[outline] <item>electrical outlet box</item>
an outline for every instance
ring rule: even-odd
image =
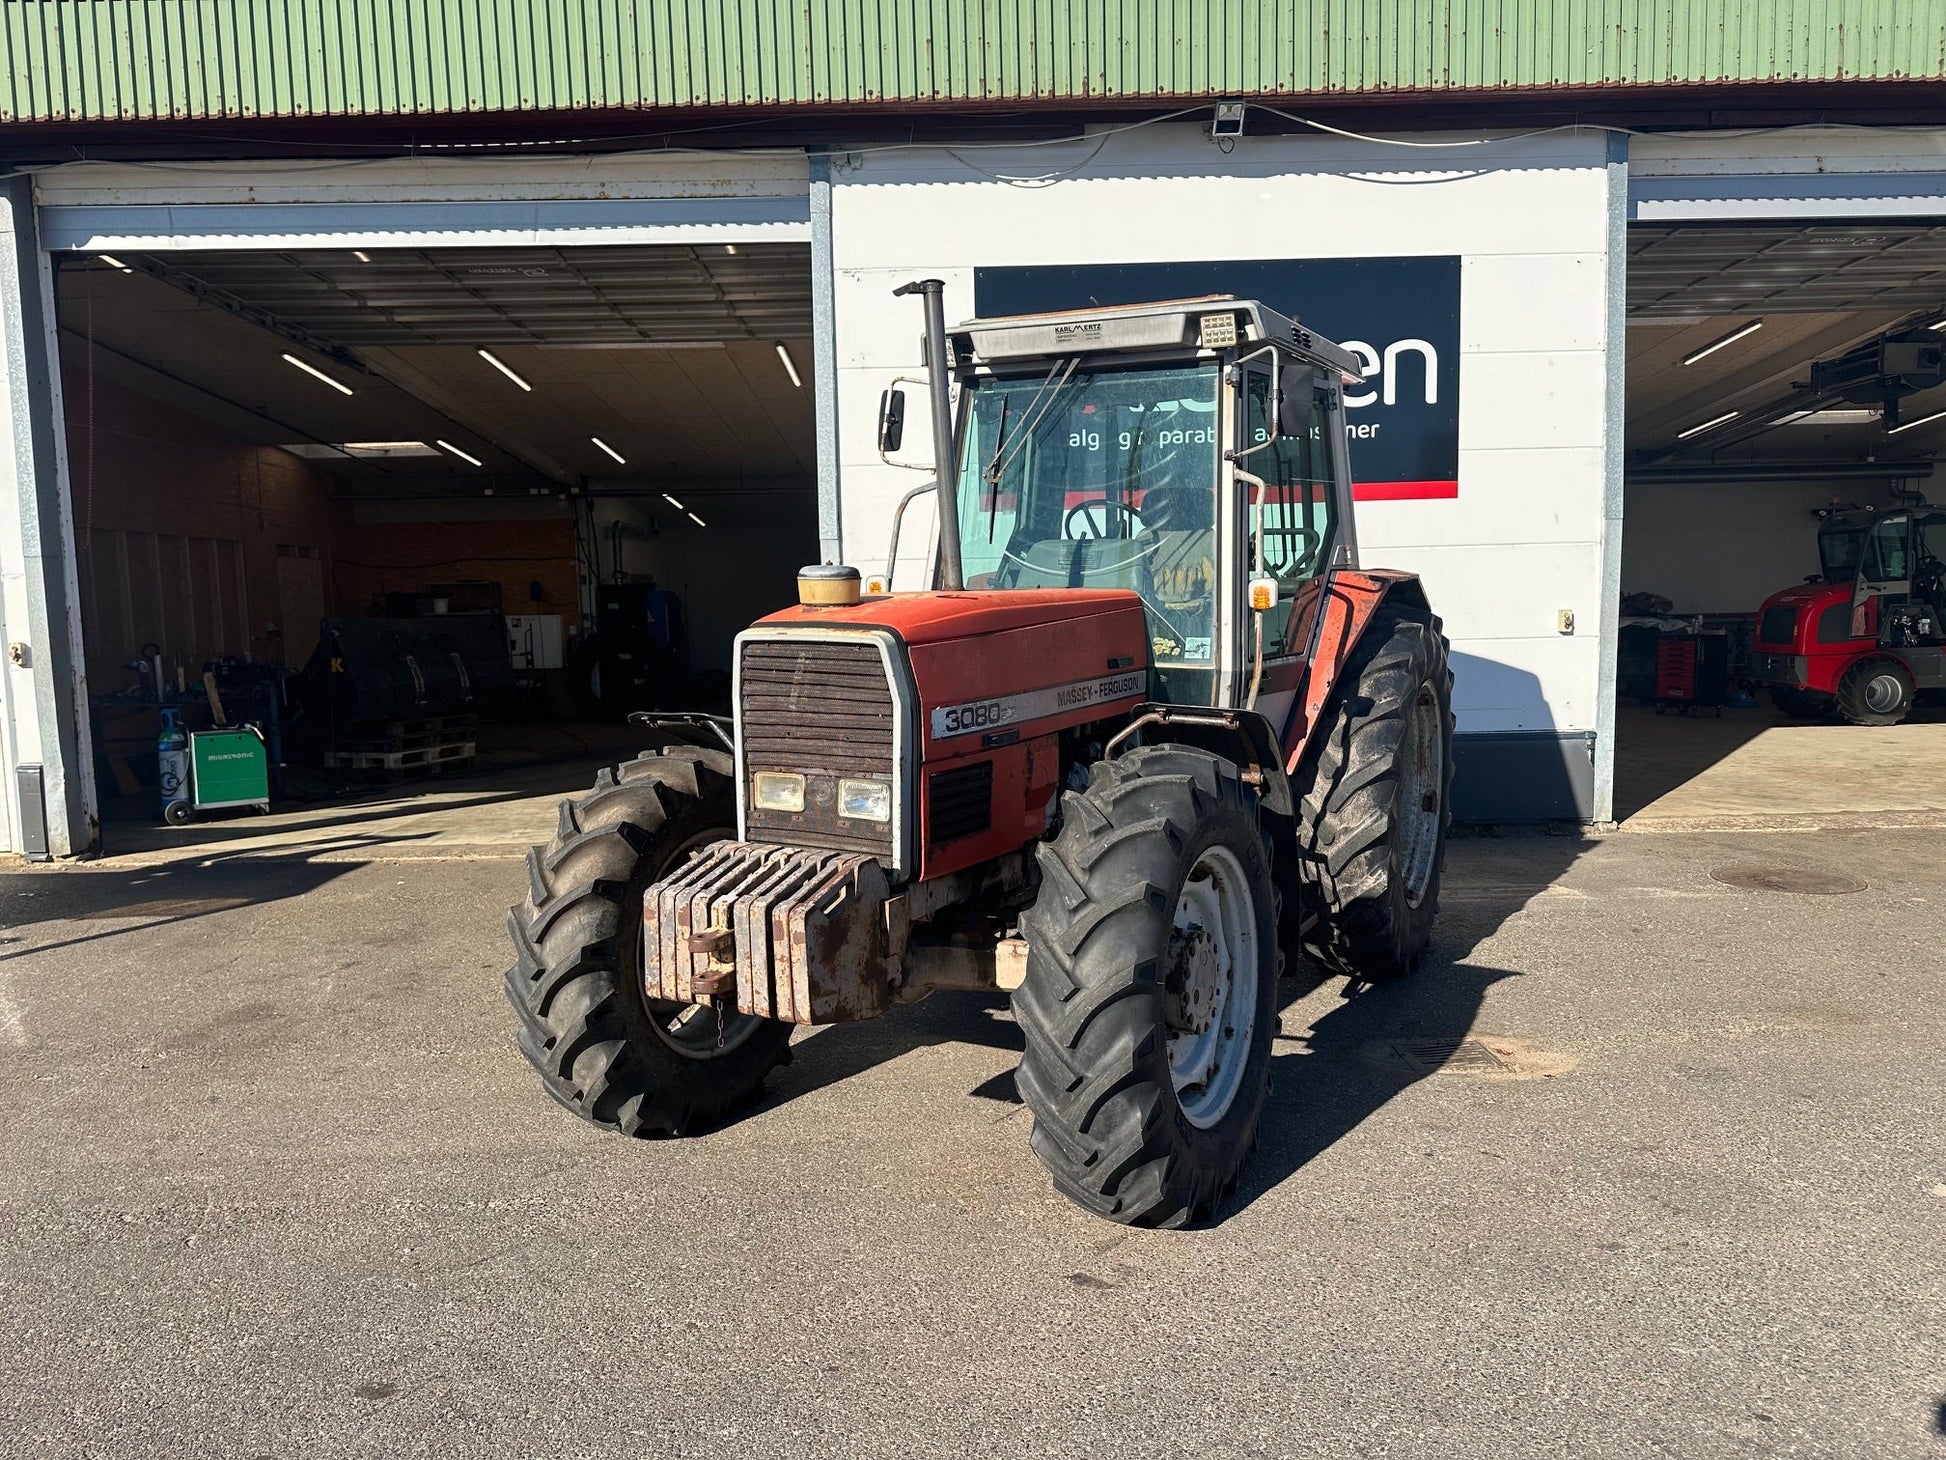
[[[1557,609],[1557,631],[1564,635],[1573,635],[1575,627],[1575,615],[1572,609]]]

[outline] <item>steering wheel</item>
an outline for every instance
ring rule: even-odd
[[[1132,538],[1142,529],[1143,523],[1135,509],[1123,501],[1103,497],[1099,499],[1078,503],[1068,509],[1063,519],[1062,534],[1067,540],[1104,539],[1111,537],[1109,531],[1118,513],[1129,529],[1117,537]],[[1098,510],[1100,514],[1099,521],[1094,515]],[[1081,526],[1090,530],[1081,532]]]

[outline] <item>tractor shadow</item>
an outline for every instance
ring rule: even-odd
[[[1408,1088],[1439,1073],[1470,1034],[1490,988],[1501,981],[1522,976],[1514,970],[1458,965],[1422,969],[1408,978],[1379,985],[1351,984],[1339,979],[1285,981],[1286,1007],[1335,982],[1343,987],[1334,1004],[1301,1032],[1290,1032],[1290,1020],[1275,1038],[1271,1060],[1271,1087],[1260,1122],[1259,1148],[1246,1166],[1233,1199],[1224,1204],[1219,1216],[1237,1213],[1293,1177]]]
[[[1457,836],[1449,848],[1433,945],[1419,971],[1392,983],[1360,986],[1307,969],[1279,985],[1280,1011],[1305,1003],[1324,1009],[1304,1028],[1287,1012],[1271,1056],[1271,1088],[1261,1120],[1259,1149],[1247,1163],[1235,1195],[1220,1208],[1219,1220],[1277,1189],[1408,1088],[1438,1074],[1471,1034],[1494,985],[1522,976],[1520,969],[1494,966],[1491,949],[1478,965],[1468,960],[1508,922],[1558,881],[1594,843],[1577,836],[1529,834]],[[831,1026],[793,1044],[794,1063],[774,1074],[759,1109],[773,1109],[858,1076],[913,1051],[945,1043],[969,1043],[1019,1056],[1024,1046],[1005,994],[947,994],[893,1009],[879,1019]],[[1021,1103],[1012,1067],[968,1090],[973,1099],[1015,1105]]]
[[[1009,995],[943,991],[915,1004],[897,1005],[879,1018],[828,1026],[792,1044],[792,1064],[770,1077],[760,1109],[771,1109],[863,1074],[915,1050],[943,1044],[967,1044],[1007,1051],[1017,1056],[1025,1050],[1021,1032],[1009,1015]],[[969,1093],[983,1098],[1019,1103],[1011,1068]]]

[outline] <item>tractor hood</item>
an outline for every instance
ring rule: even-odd
[[[992,591],[947,591],[871,596],[854,605],[787,609],[757,622],[749,636],[808,631],[888,631],[902,643],[913,680],[920,717],[919,757],[926,761],[959,756],[1000,738],[1017,739],[1052,733],[1123,711],[1149,698],[1150,651],[1146,617],[1139,596],[1127,590],[1015,589]]]
[[[794,606],[761,619],[758,627],[879,628],[892,630],[909,647],[964,639],[1057,624],[1079,628],[1082,622],[1104,616],[1141,619],[1140,599],[1133,591],[1113,589],[1026,588],[1002,590],[905,593],[867,596],[854,605],[820,607]],[[1147,667],[1146,651],[1138,663]]]
[[[1785,606],[1800,609],[1808,605],[1818,605],[1851,600],[1854,585],[1847,583],[1802,583],[1780,591],[1765,599],[1764,608]]]

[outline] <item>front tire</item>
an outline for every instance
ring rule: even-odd
[[[1157,745],[1094,766],[1088,790],[1064,796],[1060,834],[1038,850],[1042,887],[1021,923],[1029,946],[1025,979],[1012,1004],[1027,1043],[1017,1082],[1035,1121],[1030,1145],[1064,1195],[1103,1218],[1134,1225],[1175,1226],[1206,1217],[1234,1183],[1257,1137],[1277,1016],[1276,900],[1257,797],[1229,762],[1187,748]]]
[[[684,1134],[717,1121],[755,1098],[768,1071],[787,1056],[790,1024],[730,1013],[719,1037],[713,1012],[648,1000],[640,966],[643,891],[706,844],[735,836],[733,761],[728,753],[676,746],[600,773],[593,790],[580,800],[563,800],[555,839],[528,853],[529,896],[510,911],[508,926],[517,957],[505,980],[507,995],[520,1019],[519,1047],[556,1101],[588,1121],[633,1135]]]
[[[1447,644],[1437,619],[1421,608],[1385,603],[1376,610],[1328,703],[1311,750],[1292,785],[1298,799],[1299,880],[1302,913],[1310,925],[1304,949],[1326,969],[1369,983],[1394,978],[1414,969],[1430,943],[1451,816],[1452,742],[1451,682]]]
[[[1913,704],[1915,689],[1913,678],[1902,663],[1889,657],[1859,660],[1849,667],[1840,678],[1836,699],[1840,715],[1851,724],[1862,726],[1887,726],[1897,724],[1905,718]]]

